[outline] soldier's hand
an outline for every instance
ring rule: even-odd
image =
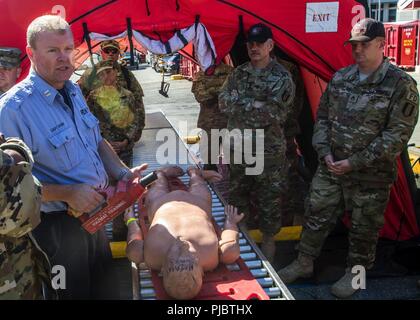
[[[333,168],[334,168],[333,172],[337,175],[343,175],[351,171],[352,169],[350,162],[348,159],[343,160],[339,161],[333,163]]]
[[[237,224],[243,219],[244,215],[244,213],[238,214],[238,209],[235,207],[231,205],[227,205],[225,208],[225,213],[227,222],[233,224]]]
[[[328,171],[336,175],[340,175],[343,174],[341,169],[338,169],[336,165],[336,162],[334,162],[334,159],[332,155],[330,154],[329,154],[323,158],[327,167]]]
[[[253,107],[256,109],[260,109],[264,106],[265,102],[259,100],[255,100],[254,103]]]
[[[97,208],[100,204],[100,203],[104,201],[104,197],[99,193],[91,186],[86,184],[75,184],[70,187],[70,192],[68,192],[66,201],[70,207],[79,212],[84,213],[89,212]]]
[[[334,163],[334,159],[332,155],[330,154],[329,154],[325,156],[324,159],[325,163],[330,170],[331,165]]]
[[[128,144],[128,140],[126,139],[122,141],[118,141],[110,142],[110,143],[114,150],[114,151],[119,152],[125,150]]]
[[[237,101],[239,97],[239,95],[238,91],[235,89],[231,91],[230,95],[233,101]]]
[[[117,151],[117,153],[121,151],[121,146],[120,142],[109,142],[112,147],[113,148],[116,153]]]

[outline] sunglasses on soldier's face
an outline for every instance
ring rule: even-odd
[[[109,54],[117,54],[118,52],[118,50],[116,49],[111,48],[107,48],[103,50],[104,53]]]

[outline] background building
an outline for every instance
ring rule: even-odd
[[[420,19],[420,1],[418,0],[399,0],[398,3],[397,17],[397,21],[410,21]]]
[[[398,0],[369,0],[368,2],[370,9],[370,16],[375,19],[384,22],[393,22],[397,21],[397,8]]]

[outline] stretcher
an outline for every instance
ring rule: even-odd
[[[265,258],[258,247],[249,235],[240,231],[240,258],[233,264],[225,266],[221,264],[215,271],[206,274],[202,291],[197,298],[214,300],[231,299],[243,300],[248,299],[262,299],[293,300],[291,293],[280,279],[275,271]],[[166,118],[163,112],[146,114],[146,125],[141,138],[134,151],[133,166],[148,162],[149,166],[145,173],[146,174],[162,166],[156,159],[157,149],[163,144],[155,138],[160,129],[165,129],[165,133],[172,134],[177,139],[174,148],[177,157],[172,157],[170,164],[176,164],[185,170],[191,165],[197,164],[195,157],[189,152],[188,148],[172,125]],[[145,264],[137,265],[132,263],[132,277],[133,299],[138,300],[154,300],[167,298],[162,286],[160,275],[148,269]],[[224,201],[213,187],[208,185],[212,198],[212,214],[215,225],[221,228],[224,223]],[[189,185],[189,177],[186,175],[179,178],[185,185]],[[188,163],[180,163],[179,159],[185,160],[183,153],[187,154]],[[133,210],[140,212],[139,204],[134,204]],[[112,230],[112,226],[107,225],[107,231]],[[120,249],[125,247],[121,244],[117,244]]]
[[[241,257],[232,265],[227,266],[221,263],[214,271],[206,272],[203,281],[203,285],[201,291],[195,299],[202,300],[226,299],[233,300],[248,300],[253,299],[264,300],[268,300],[269,297],[249,270],[249,269]],[[151,279],[158,299],[170,299],[163,288],[161,277],[157,271],[150,271],[151,275]],[[147,214],[140,201],[134,209],[139,212],[139,223],[144,237],[147,237],[150,221],[148,221]],[[186,181],[188,179],[184,177],[183,179],[176,178],[172,178],[168,180],[172,190],[188,190],[187,186],[182,180]],[[221,229],[215,220],[225,213],[223,212],[213,216],[213,227],[220,238]]]

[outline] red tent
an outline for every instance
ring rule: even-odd
[[[255,1],[232,0],[228,1],[220,0],[92,0],[88,1],[62,0],[58,6],[55,0],[34,1],[24,0],[18,2],[9,0],[0,0],[0,11],[3,15],[0,21],[1,34],[0,39],[2,46],[14,46],[24,49],[26,44],[26,28],[33,19],[42,14],[60,14],[71,24],[77,47],[84,41],[83,23],[86,23],[89,31],[110,35],[116,35],[127,30],[127,18],[131,19],[132,30],[137,30],[155,39],[167,40],[178,30],[192,25],[197,19],[206,26],[215,45],[219,61],[229,52],[242,25],[246,29],[254,23],[262,21],[273,27],[275,40],[279,47],[307,68],[323,78],[328,80],[336,70],[348,64],[351,60],[350,51],[342,45],[348,37],[353,19],[359,17],[364,6],[354,0],[342,0],[333,2],[324,0],[310,1],[277,1],[273,0]],[[321,33],[318,28],[328,28]],[[28,63],[25,58],[24,64],[27,68]],[[326,4],[324,8],[318,4]]]
[[[138,31],[151,38],[164,42],[173,36],[176,31],[200,22],[205,26],[214,44],[217,56],[216,62],[220,62],[231,50],[238,36],[256,22],[263,22],[272,27],[276,44],[287,55],[300,65],[309,101],[314,113],[323,88],[334,72],[352,62],[350,48],[343,45],[350,33],[351,26],[359,19],[365,15],[365,5],[363,0],[262,0],[258,1],[242,0],[93,0],[86,1],[68,0],[59,1],[60,5],[54,0],[33,1],[29,0],[14,1],[10,0],[0,0],[0,11],[2,15],[0,22],[0,46],[19,47],[24,53],[26,42],[25,35],[27,26],[35,18],[44,14],[61,14],[71,25],[77,46],[81,55],[86,51],[86,35],[92,32],[114,36],[126,31],[130,24],[133,31]],[[393,189],[390,202],[386,214],[386,223],[381,235],[391,239],[403,240],[420,235],[412,198],[404,169],[400,162],[399,169],[399,179]],[[23,75],[29,70],[29,60],[23,55]]]

